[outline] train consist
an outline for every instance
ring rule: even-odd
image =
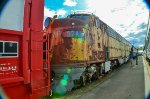
[[[51,86],[56,93],[63,94],[70,90],[74,87],[79,86],[85,86],[89,82],[96,79],[100,76],[108,72],[113,69],[119,65],[124,63],[128,61],[128,57],[131,50],[136,50],[129,42],[96,16],[92,14],[87,13],[77,13],[69,15],[67,18],[59,19],[52,18],[47,18],[44,24],[45,28],[43,32],[44,3],[44,0],[2,0],[2,2],[0,5],[0,15],[1,13],[0,22],[0,93],[0,97],[8,97],[11,99],[37,99],[44,96],[49,95],[50,90]],[[5,90],[2,93],[1,89]],[[14,12],[12,13],[12,8]]]
[[[147,34],[145,40],[145,45],[143,51],[144,49],[143,53],[144,57],[149,61],[150,61],[150,13],[149,11],[149,16],[147,30]]]
[[[101,75],[107,72],[108,72],[117,66],[126,62],[127,62],[129,54],[131,50],[132,49],[130,48],[135,49],[129,42],[109,26],[93,14],[85,13],[77,13],[69,15],[67,18],[57,19],[55,20],[52,26],[52,32],[50,37],[51,55],[50,53],[51,59],[51,76],[52,80],[51,85],[54,91],[58,93],[66,92],[79,85],[84,86],[85,86],[87,82],[91,82],[91,80],[96,79]]]

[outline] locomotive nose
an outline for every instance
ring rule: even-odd
[[[73,43],[72,38],[63,38],[65,47],[68,49],[71,49],[73,45]]]
[[[65,45],[67,49],[71,49],[73,45],[73,43],[78,43],[74,41],[76,40],[73,39],[84,39],[84,33],[82,31],[78,30],[68,30],[63,32],[62,33],[62,37],[64,41],[64,45]]]

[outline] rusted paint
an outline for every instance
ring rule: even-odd
[[[52,50],[51,56],[52,54],[51,64],[58,64],[75,63],[79,63],[83,62],[90,63],[94,61],[95,62],[104,62],[108,57],[108,60],[113,58],[120,57],[125,57],[129,54],[129,50],[127,50],[131,47],[129,45],[125,45],[122,41],[119,41],[119,39],[114,38],[110,36],[107,30],[108,26],[105,23],[98,19],[98,17],[89,14],[89,18],[85,21],[77,19],[71,18],[57,19],[55,20],[52,28],[53,28],[51,41],[52,47],[51,52]],[[80,31],[79,34],[83,33],[84,36],[82,37],[77,37],[75,31]],[[115,34],[117,38],[121,38],[122,37],[118,34]],[[99,23],[99,25],[96,25],[96,21],[100,22]],[[84,15],[85,14],[81,15],[84,16]]]
[[[79,20],[75,19],[56,19],[54,23],[53,28],[52,47],[52,57],[51,62],[54,64],[64,63],[81,62],[92,61],[97,60],[97,61],[104,57],[104,53],[102,43],[101,45],[102,39],[102,33],[101,33],[98,35],[97,32],[99,31],[101,32],[101,30],[96,28],[97,27],[93,26],[92,26],[93,24],[92,24],[94,20],[90,19],[87,24]],[[62,36],[63,32],[68,31],[70,30],[73,31],[80,31],[84,33],[84,37],[83,38],[69,37],[64,37]],[[73,22],[74,24],[75,22],[75,26],[71,26]],[[92,27],[89,27],[89,23],[90,24]],[[97,36],[97,34],[99,38],[98,40]],[[99,46],[98,48],[98,43],[100,44]],[[97,44],[94,43],[97,42]]]

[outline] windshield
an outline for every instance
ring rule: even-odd
[[[84,15],[80,14],[82,15],[71,15],[70,18],[73,18],[78,19],[83,21],[87,21],[89,19],[89,15]]]
[[[80,38],[84,37],[84,33],[80,31],[64,31],[62,34],[63,37],[67,37]]]

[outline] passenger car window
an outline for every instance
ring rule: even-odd
[[[0,53],[3,53],[3,42],[0,42]]]
[[[4,52],[7,53],[17,53],[17,43],[7,42],[5,42],[5,48]]]
[[[18,42],[8,41],[0,41],[0,57],[2,57],[9,56],[14,57],[18,56]]]

